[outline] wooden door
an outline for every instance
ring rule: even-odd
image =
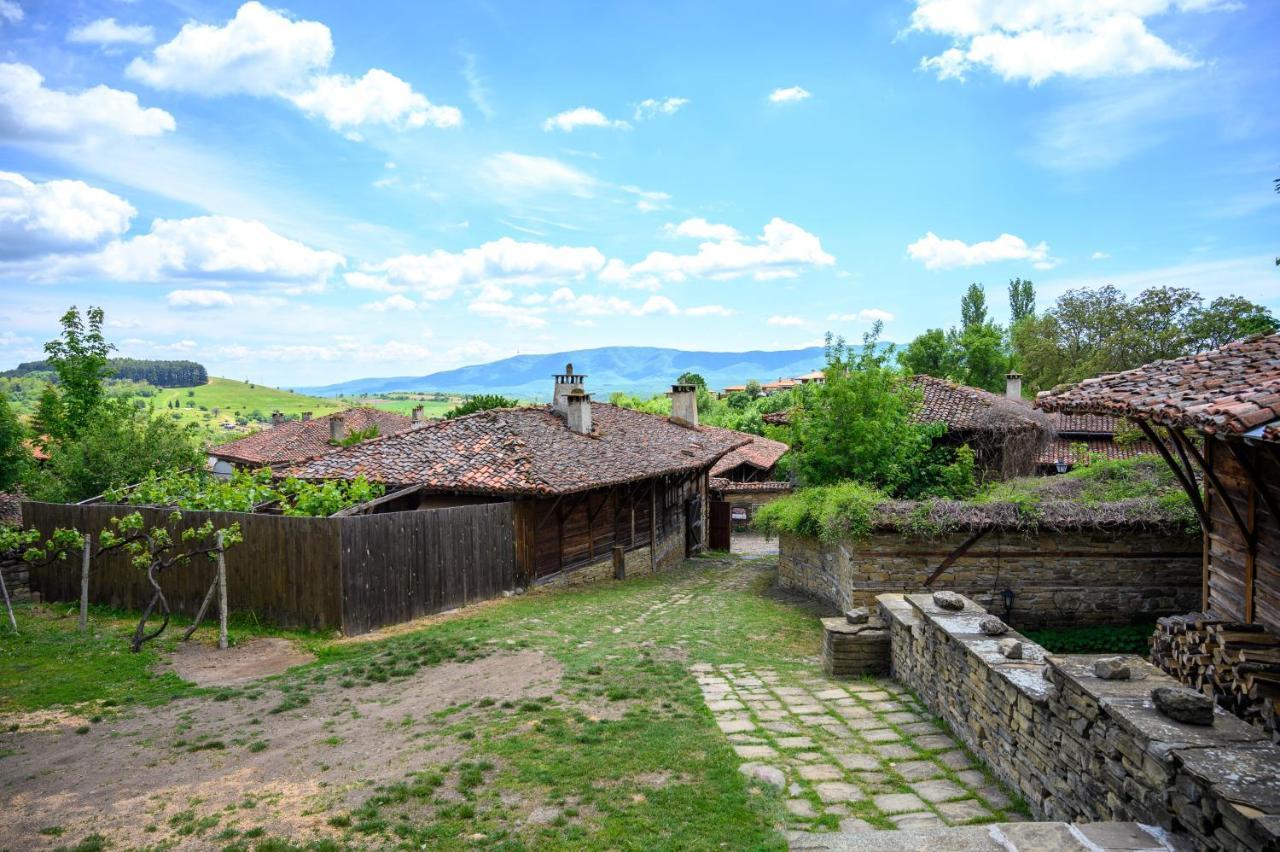
[[[710,522],[709,537],[709,549],[719,551],[727,551],[731,549],[732,520],[731,515],[731,504],[727,501],[711,501],[709,505]]]

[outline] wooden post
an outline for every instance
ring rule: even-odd
[[[650,479],[650,543],[651,565],[651,573],[656,573],[658,561],[657,550],[657,523],[658,523],[657,512],[656,479]]]
[[[1256,556],[1257,550],[1256,507],[1255,491],[1251,483],[1249,486],[1246,515],[1250,536],[1246,541],[1244,585],[1244,622],[1251,624],[1255,622]]]
[[[18,634],[18,628],[6,584],[5,583],[2,569],[0,569],[0,593],[3,593],[3,598],[10,622],[14,633]]]
[[[85,534],[83,538],[80,605],[79,624],[79,632],[87,632],[87,616],[89,592],[89,578],[92,542],[90,534]]]
[[[612,549],[613,570],[614,580],[621,580],[625,579],[625,548],[621,545],[615,545]]]
[[[217,535],[217,572],[220,622],[219,629],[219,648],[225,650],[228,646],[228,633],[227,626],[228,610],[226,577],[225,554],[223,547],[223,534],[221,530]]]

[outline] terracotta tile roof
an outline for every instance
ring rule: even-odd
[[[1266,440],[1280,440],[1280,370],[1280,333],[1237,341],[1211,351],[1152,363],[1129,371],[1088,379],[1070,387],[1040,393],[1035,403],[1044,410],[1078,414],[1087,413],[1143,418],[1165,426],[1199,429],[1207,433],[1241,434],[1262,428],[1257,435]]]
[[[715,427],[688,428],[674,424],[666,418],[592,402],[593,434],[584,436],[568,429],[563,418],[546,406],[496,409],[450,420],[432,422],[397,435],[375,439],[303,462],[289,472],[307,479],[352,478],[361,474],[372,480],[403,487],[419,484],[440,490],[501,495],[560,495],[708,467],[728,452],[745,443],[751,436]]]
[[[770,470],[789,449],[788,445],[782,442],[745,433],[736,433],[751,441],[727,454],[711,469],[711,476],[717,476],[727,472],[743,464],[747,464],[762,470]]]
[[[274,466],[294,463],[335,449],[330,443],[330,421],[339,414],[344,418],[345,435],[377,426],[380,435],[390,435],[412,428],[412,419],[396,413],[368,407],[360,407],[306,421],[290,420],[234,441],[210,447],[208,451],[210,455],[245,464]]]
[[[770,425],[783,426],[790,426],[790,412],[786,410],[781,411],[766,413],[762,415],[762,420]]]
[[[1037,458],[1037,465],[1054,465],[1059,463],[1076,464],[1079,460],[1075,451],[1082,444],[1087,447],[1087,452],[1100,454],[1109,460],[1126,459],[1144,455],[1152,455],[1157,452],[1149,442],[1142,440],[1121,444],[1107,438],[1092,438],[1083,440],[1066,438],[1056,438],[1046,444]]]
[[[1037,428],[1038,424],[1027,407],[1027,414],[1019,410],[1021,404],[984,390],[956,384],[947,380],[925,375],[914,375],[907,380],[923,393],[922,406],[915,419],[922,423],[944,422],[950,431],[990,431],[998,428],[1002,431],[1012,425],[1022,428]]]
[[[709,486],[712,491],[727,493],[768,492],[787,492],[793,490],[792,484],[784,481],[735,482],[721,477],[712,477]]]
[[[1114,435],[1118,425],[1123,426],[1123,421],[1111,416],[1088,414],[1070,414],[1059,412],[1055,412],[1049,415],[1052,426],[1057,433],[1061,435],[1071,434],[1086,435]]]

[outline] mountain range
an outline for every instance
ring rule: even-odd
[[[357,379],[319,387],[295,388],[300,392],[318,396],[375,395],[397,391],[440,391],[466,394],[495,393],[527,400],[549,400],[552,389],[552,375],[562,373],[569,362],[577,373],[586,374],[586,390],[602,401],[611,393],[651,394],[667,390],[674,380],[686,371],[701,374],[713,390],[753,379],[763,382],[803,374],[824,366],[823,347],[776,351],[706,352],[651,347],[617,346],[535,355],[519,355],[480,365],[468,366],[424,375]]]

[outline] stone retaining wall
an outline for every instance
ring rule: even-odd
[[[1219,709],[1210,728],[1174,722],[1154,710],[1149,695],[1156,686],[1178,686],[1177,682],[1137,657],[1127,659],[1140,680],[1103,680],[1093,676],[1091,655],[1048,656],[1044,649],[1011,631],[1004,637],[1023,641],[1024,660],[1008,660],[997,649],[998,640],[980,632],[978,623],[986,611],[967,599],[962,612],[942,611],[929,595],[882,594],[878,599],[881,618],[890,626],[892,674],[915,692],[1007,784],[1025,798],[1036,818],[1069,821],[1123,820],[1150,824],[1191,836],[1198,848],[1233,852],[1280,849],[1280,749],[1257,730]]]
[[[967,595],[1003,618],[1006,614],[1001,593],[1007,588],[1015,594],[1007,620],[1024,628],[1117,624],[1197,609],[1201,599],[1201,547],[1199,539],[1132,530],[1046,534],[1030,536],[992,533],[978,542],[934,582],[933,588],[953,590]],[[788,534],[780,536],[779,585],[799,589],[825,600],[842,610],[858,606],[873,606],[876,596],[885,592],[920,592],[928,576],[969,536],[963,533],[936,539],[907,538],[897,531],[880,531],[865,540],[831,544]]]

